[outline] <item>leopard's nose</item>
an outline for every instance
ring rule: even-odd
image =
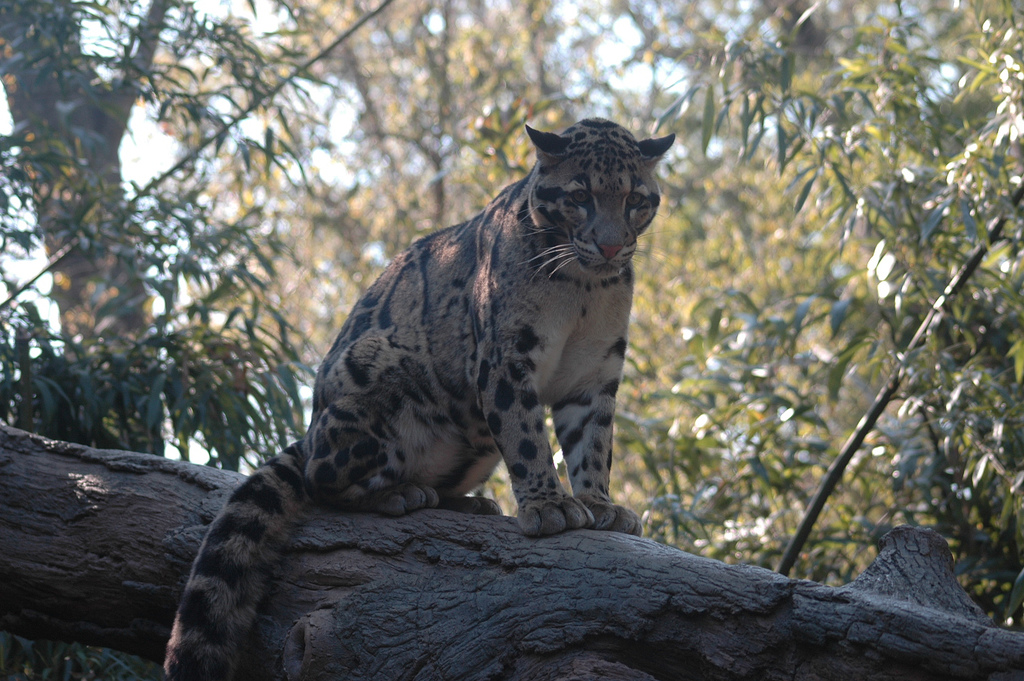
[[[618,245],[598,244],[598,247],[603,255],[608,260],[614,258],[616,254],[622,250],[623,245]]]

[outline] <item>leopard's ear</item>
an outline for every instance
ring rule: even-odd
[[[639,149],[645,161],[653,161],[661,158],[668,150],[672,145],[675,139],[675,134],[670,134],[664,137],[645,139],[638,142]]]
[[[530,127],[529,125],[525,125],[526,131],[537,150],[539,160],[549,160],[556,161],[564,154],[571,140],[554,133],[539,131]]]

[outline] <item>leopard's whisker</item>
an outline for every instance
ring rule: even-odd
[[[520,263],[521,265],[525,265],[533,261],[546,256],[552,253],[557,253],[561,251],[571,251],[572,248],[571,244],[561,244],[546,249],[534,256]]]
[[[571,257],[566,257],[559,265],[555,267],[549,275],[549,278],[553,277],[557,272],[568,264],[572,262],[575,258]]]

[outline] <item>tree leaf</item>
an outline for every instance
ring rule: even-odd
[[[708,147],[713,133],[716,109],[715,93],[714,84],[709,84],[705,91],[705,97],[702,121],[702,139],[701,144],[703,153],[706,157]]]
[[[1005,619],[1009,620],[1024,602],[1024,569],[1022,569],[1015,579],[1006,607],[1005,614]]]
[[[921,242],[927,242],[936,228],[940,223],[946,211],[952,203],[954,197],[949,197],[943,201],[931,211],[921,227]]]

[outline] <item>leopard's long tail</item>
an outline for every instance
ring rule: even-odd
[[[254,624],[256,609],[267,592],[272,570],[279,561],[293,524],[307,501],[302,472],[302,443],[295,443],[259,468],[235,491],[211,525],[195,560],[177,612],[164,663],[167,681],[218,681],[230,679],[234,671],[239,647]]]

